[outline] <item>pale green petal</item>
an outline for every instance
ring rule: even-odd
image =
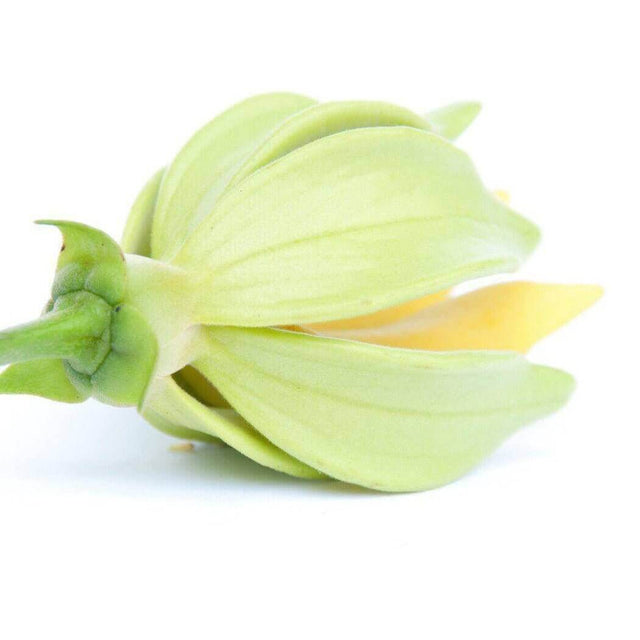
[[[230,184],[234,184],[269,163],[304,145],[324,137],[347,130],[366,127],[395,126],[408,126],[429,130],[430,126],[425,119],[405,108],[383,102],[350,101],[319,104],[305,109],[286,120],[247,160],[239,169]]]
[[[219,438],[246,456],[263,465],[296,477],[319,478],[322,474],[279,449],[257,431],[232,409],[216,409],[205,406],[181,389],[173,379],[169,377],[156,380],[151,387],[141,412],[153,424],[158,417],[170,425],[180,426]]]
[[[0,374],[0,394],[21,394],[34,395],[61,402],[72,403],[83,402],[86,398],[72,384],[67,377],[62,360],[56,359],[54,360],[36,360],[17,363],[9,366]]]
[[[431,125],[436,133],[450,140],[454,140],[475,120],[481,109],[481,104],[477,102],[459,102],[435,110],[427,114],[427,120]]]
[[[365,127],[403,125],[429,130],[430,126],[424,118],[402,107],[382,102],[349,101],[320,104],[308,107],[288,118],[241,164],[235,167],[235,172],[228,185],[234,184],[259,168],[301,146],[319,138],[349,129]],[[162,169],[153,176],[145,186],[134,203],[128,219],[122,241],[123,250],[128,253],[146,256],[151,256],[151,232],[158,193],[165,169]],[[200,220],[211,208],[211,196],[201,202],[193,216],[193,220]],[[210,193],[219,195],[224,185],[219,185]]]
[[[122,237],[121,244],[122,252],[149,257],[151,253],[151,236],[153,220],[158,193],[165,169],[161,169],[147,182],[133,204]]]
[[[528,363],[522,356],[511,352],[455,352],[437,353],[388,348],[279,330],[217,327],[207,329],[210,351],[194,364],[217,386],[237,411],[277,446],[306,463],[338,479],[376,489],[392,491],[408,491],[432,488],[453,481],[479,463],[516,429],[563,406],[573,387],[572,377],[561,371]]]
[[[164,417],[150,409],[146,409],[143,416],[148,423],[158,430],[172,437],[185,440],[209,443],[223,443],[220,439],[202,432],[179,426],[184,422],[175,423],[168,420]]]
[[[260,169],[230,190],[184,244],[173,263],[191,273],[196,323],[260,326],[318,322],[366,314],[445,288],[465,280],[516,268],[538,242],[538,229],[485,190],[468,156],[440,137],[418,129],[398,126],[350,130],[317,140]]]
[[[184,240],[188,232],[198,222],[194,217],[199,204],[205,202],[212,206],[240,165],[253,150],[262,143],[269,133],[291,115],[315,103],[309,98],[293,94],[279,93],[256,96],[236,105],[223,113],[197,132],[180,152],[168,169],[161,185],[153,224],[152,245],[152,257],[159,259],[165,259],[172,256]]]

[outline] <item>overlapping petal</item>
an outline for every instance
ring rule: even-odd
[[[329,325],[311,325],[312,329],[330,336],[396,347],[428,350],[495,349],[525,352],[537,341],[557,329],[594,303],[602,294],[601,287],[589,285],[565,285],[524,282],[509,282],[486,287],[418,310],[414,313],[389,322],[357,327],[337,327]]]
[[[523,357],[511,352],[470,352],[436,353],[388,348],[273,329],[214,327],[208,329],[208,349],[194,363],[219,389],[240,414],[276,446],[309,465],[333,477],[375,489],[401,491],[425,489],[448,483],[472,468],[520,426],[556,410],[565,402],[573,387],[572,377],[560,371],[528,363]]]
[[[153,231],[151,241],[153,257],[159,259],[171,257],[197,223],[195,216],[199,204],[206,202],[212,206],[248,155],[262,143],[272,130],[293,114],[315,103],[311,98],[283,92],[253,97],[230,108],[197,132],[175,158],[162,180],[153,222]]]
[[[501,194],[487,192],[468,157],[451,143],[479,113],[478,103],[455,103],[421,117],[401,107],[379,102],[337,102],[320,105],[303,96],[282,93],[259,96],[234,106],[195,134],[171,164],[151,177],[133,205],[120,248],[104,233],[75,223],[56,223],[66,236],[47,313],[60,304],[67,315],[48,314],[45,319],[2,332],[2,363],[31,360],[8,367],[0,376],[0,393],[28,393],[74,403],[90,395],[107,403],[138,407],[147,421],[174,437],[226,443],[262,465],[302,478],[331,477],[379,490],[402,491],[432,488],[450,482],[475,466],[517,428],[564,405],[574,385],[569,374],[530,363],[519,354],[595,301],[601,292],[597,287],[510,282],[451,298],[448,289],[460,282],[517,268],[539,241],[537,228],[512,210]]]
[[[425,296],[369,314],[329,322],[308,324],[304,327],[312,333],[325,333],[330,334],[335,331],[373,328],[397,322],[403,318],[414,315],[425,308],[443,301],[449,294],[449,289]]]
[[[258,326],[306,323],[340,319],[369,313],[443,289],[464,280],[516,268],[538,242],[538,230],[484,188],[467,156],[439,136],[413,128],[398,126],[349,130],[312,142],[261,168],[231,189],[187,240],[172,263],[193,275],[196,319],[200,323]]]
[[[246,456],[263,465],[296,477],[311,478],[321,478],[323,474],[308,466],[276,447],[249,424],[233,409],[218,409],[205,406],[182,389],[170,377],[156,380],[148,393],[141,413],[152,420],[159,418],[167,423],[171,428],[186,427],[191,431],[200,432],[220,439]]]
[[[229,185],[235,184],[259,169],[298,148],[327,136],[354,129],[370,127],[407,126],[430,131],[431,126],[426,119],[405,108],[384,102],[360,101],[341,101],[318,104],[301,111],[284,121],[282,125],[271,134],[260,147],[255,150],[237,172]]]
[[[312,141],[349,129],[378,126],[410,126],[428,130],[432,127],[424,118],[402,107],[383,102],[349,101],[314,104],[311,100],[288,94],[269,94],[237,105],[198,132],[178,156],[169,169],[167,178],[164,170],[158,171],[145,186],[134,204],[123,237],[124,251],[141,255],[151,256],[151,230],[154,223],[156,203],[159,199],[155,234],[162,237],[166,224],[175,224],[176,214],[168,215],[164,210],[170,206],[178,211],[184,228],[189,229],[210,211],[215,202],[229,186],[238,182],[266,164]],[[225,138],[239,134],[229,130],[233,122],[243,129],[243,136],[250,132],[254,136],[239,153]],[[210,168],[207,180],[200,180],[197,188],[180,186],[192,184],[194,172],[201,171],[203,162]],[[269,125],[256,127],[256,119],[271,123],[273,118],[282,123],[264,134]],[[160,239],[155,242],[155,256],[167,242]],[[289,113],[290,103],[301,110]],[[179,244],[174,236],[171,243],[174,250]],[[158,194],[163,179],[167,180],[158,199]],[[181,231],[178,239],[183,240],[185,235]]]
[[[161,169],[150,178],[137,197],[130,211],[120,243],[123,251],[127,253],[151,257],[151,239],[153,222],[160,185],[165,173],[165,169]]]
[[[514,269],[535,245],[538,231],[483,188],[467,156],[426,130],[454,140],[480,111],[476,103],[458,103],[430,113],[425,121],[409,111],[382,103],[345,102],[303,106],[251,140],[231,161],[222,154],[223,172],[211,172],[206,192],[189,192],[189,177],[202,160],[198,146],[217,137],[218,124],[195,136],[176,161],[173,201],[183,213],[183,228],[165,249],[165,258],[175,252],[174,265],[186,270],[198,323],[255,326],[292,324],[304,332],[404,348],[438,350],[509,349],[522,351],[596,300],[598,288],[506,283],[449,299],[447,286],[494,271]],[[155,382],[141,411],[157,427],[179,437],[209,440],[220,438],[261,464],[301,477],[331,476],[379,489],[408,491],[447,483],[472,467],[520,425],[557,409],[573,387],[569,375],[530,364],[514,354],[412,352],[276,330],[212,327],[207,330],[207,347],[191,367]],[[161,226],[156,201],[162,204],[163,172],[157,173],[134,204],[124,239],[124,251],[150,256],[149,228]]]

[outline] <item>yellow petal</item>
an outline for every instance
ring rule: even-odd
[[[447,297],[449,290],[445,290],[440,292],[435,293],[398,305],[369,314],[343,320],[305,325],[305,328],[313,332],[326,333],[338,330],[369,328],[392,323],[413,315],[427,307],[440,302]]]
[[[487,287],[425,308],[410,316],[383,326],[325,332],[331,336],[396,347],[433,350],[482,349],[512,350],[525,352],[537,341],[558,328],[595,302],[602,294],[601,287],[590,285],[570,285],[542,284],[527,282],[510,282]]]

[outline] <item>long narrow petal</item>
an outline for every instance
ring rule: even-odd
[[[350,129],[377,126],[411,126],[428,130],[430,126],[425,119],[402,107],[383,102],[347,101],[320,104],[309,107],[286,119],[249,157],[237,171],[230,184],[234,184],[260,168],[299,147],[319,138]],[[151,256],[151,230],[158,193],[165,170],[161,169],[145,185],[133,205],[128,218],[121,244],[124,252],[144,256]],[[441,300],[447,293],[441,292],[372,314],[328,324],[327,329],[351,328],[383,324],[414,313],[425,306]],[[311,329],[318,330],[326,328],[319,326]]]
[[[450,290],[446,290],[432,294],[370,314],[328,322],[308,325],[304,328],[311,333],[325,333],[329,335],[344,330],[372,328],[394,323],[404,318],[412,316],[428,306],[441,302],[449,296]],[[506,204],[510,204],[510,194],[504,190],[494,190],[494,195]]]
[[[126,223],[121,242],[121,249],[126,253],[150,257],[151,253],[151,236],[153,224],[153,219],[160,185],[166,169],[161,169],[154,174],[144,186],[133,204]]]
[[[538,230],[490,193],[482,185],[468,156],[438,136],[415,128],[393,127],[354,129],[312,142],[259,170],[231,189],[184,244],[173,263],[192,273],[194,286],[201,293],[196,305],[196,321],[206,324],[257,326],[295,324],[341,319],[369,313],[443,289],[464,280],[516,268],[538,242]]]
[[[148,417],[151,423],[158,423],[158,417],[169,425],[184,427],[218,438],[261,465],[298,477],[309,478],[320,478],[324,475],[276,447],[232,409],[216,409],[205,406],[179,387],[175,381],[169,377],[156,380],[151,387],[141,411],[142,417]]]
[[[207,433],[182,426],[185,422],[184,417],[176,422],[170,420],[165,416],[158,413],[151,408],[146,407],[142,415],[144,420],[158,430],[174,438],[199,442],[220,444],[224,444],[220,439]]]
[[[557,329],[594,303],[602,294],[601,287],[589,285],[561,285],[524,282],[510,282],[483,288],[467,294],[441,302],[394,322],[364,328],[344,329],[326,327],[319,331],[325,335],[395,347],[434,350],[482,349],[511,350],[525,352],[537,341]]]
[[[304,329],[312,333],[325,333],[329,335],[345,330],[372,328],[394,323],[406,317],[412,316],[428,306],[441,302],[449,296],[451,290],[445,290],[370,314],[322,323],[317,323],[294,329],[297,330]],[[494,190],[494,195],[506,204],[510,204],[510,194],[503,190]]]
[[[274,444],[304,462],[336,478],[376,489],[402,492],[430,488],[450,482],[471,469],[520,426],[548,414],[564,404],[574,385],[571,377],[561,371],[528,363],[522,356],[511,352],[473,352],[435,353],[394,349],[279,330],[218,327],[208,329],[209,350],[195,364],[221,391],[238,412]]]
[[[152,257],[159,259],[171,257],[197,222],[194,218],[199,205],[204,201],[212,205],[249,154],[260,145],[271,131],[291,115],[315,103],[312,99],[294,94],[279,93],[256,96],[238,104],[223,113],[197,132],[174,159],[162,181],[154,218],[152,240]]]
[[[480,103],[476,102],[458,102],[435,110],[427,114],[426,118],[436,132],[446,138],[451,140],[455,140],[474,121],[481,109]]]
[[[229,185],[236,183],[270,162],[311,141],[349,129],[365,127],[403,125],[430,130],[430,125],[424,118],[402,107],[382,102],[348,101],[316,104],[303,97],[301,103],[307,107],[284,119],[281,125],[269,131],[269,135],[241,162],[237,163],[227,170],[224,177]],[[123,236],[122,246],[124,252],[151,257],[151,232],[160,185],[165,173],[164,169],[156,173],[144,187],[132,207]],[[244,110],[250,105],[250,111],[276,108],[276,112],[280,113],[282,100],[288,105],[293,96],[277,95],[259,96],[258,103],[249,105],[243,104],[232,109],[232,114],[225,117],[249,117],[244,113],[236,113],[236,109]],[[189,218],[197,221],[210,210],[215,196],[219,196],[226,185],[216,183],[214,187],[209,186],[210,194],[201,201]],[[221,144],[213,151],[215,155],[199,155],[190,161],[204,165],[199,170],[205,171],[208,164],[214,174],[221,162],[228,162],[229,158],[220,158]],[[222,135],[218,119],[196,134],[198,139]],[[169,182],[163,187],[163,199],[171,188]],[[181,179],[191,180],[192,167]],[[193,193],[192,184],[185,196],[192,199]],[[193,149],[189,147],[182,153],[193,154]],[[296,106],[300,97],[293,95]],[[255,138],[254,144],[260,142],[262,138]],[[190,159],[181,160],[185,165]],[[194,200],[187,203],[194,207]]]

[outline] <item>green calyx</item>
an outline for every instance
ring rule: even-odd
[[[139,405],[154,371],[157,355],[156,338],[142,314],[126,299],[127,273],[125,259],[119,247],[108,235],[84,225],[70,222],[44,221],[40,223],[56,226],[62,231],[64,240],[52,289],[52,297],[44,313],[38,320],[0,333],[0,365],[14,363],[0,375],[0,393],[28,393],[68,402],[76,402],[92,396],[106,403],[118,405]],[[40,375],[32,375],[36,370]]]

